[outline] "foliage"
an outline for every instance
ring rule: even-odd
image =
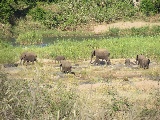
[[[0,57],[1,55],[0,59],[0,63],[12,63],[16,61],[18,56],[17,57],[17,53],[12,49],[14,47],[12,46],[8,43],[6,42],[2,42],[4,41],[0,40]]]
[[[44,7],[41,5],[38,6],[42,8],[38,11],[33,9],[33,10],[30,11],[35,11],[30,14],[33,18],[34,19],[41,21],[42,23],[46,25],[50,28],[55,28],[53,27],[59,28],[62,30],[72,30],[72,31],[76,30],[77,26],[82,24],[86,24],[90,22],[112,22],[116,20],[124,18],[123,16],[128,17],[134,16],[135,11],[134,8],[131,3],[127,0],[125,2],[116,0],[111,2],[111,1],[87,1],[72,1],[69,0],[65,1],[60,1],[55,4],[57,8],[56,10],[49,10],[45,9],[45,12],[46,16],[39,19],[40,14],[43,16],[45,16],[41,14],[44,14],[44,10],[42,10]],[[55,3],[51,3],[48,7],[53,4]]]
[[[38,33],[35,31],[31,31],[23,34],[20,34],[16,40],[16,44],[17,43],[25,45],[31,44],[29,45],[34,44],[41,44],[42,42],[42,35]]]
[[[33,17],[34,20],[40,21],[45,20],[46,12],[45,13],[44,9],[37,7],[35,8],[30,10],[29,14]]]
[[[6,42],[5,42],[2,40],[0,40],[0,47],[1,51],[2,49],[10,47],[10,44]]]
[[[55,87],[54,90],[52,85],[48,85],[51,86],[51,91],[53,92],[49,92],[47,87],[39,87],[41,86],[41,82],[36,79],[33,81],[28,82],[27,80],[21,79],[8,79],[5,73],[0,72],[0,91],[1,89],[0,98],[1,103],[0,106],[0,113],[1,119],[47,119],[45,118],[55,119],[57,118],[62,119],[68,117],[70,114],[76,98],[75,94],[70,90],[68,91],[67,92],[64,87],[60,82],[58,86],[57,84],[57,90]]]
[[[3,0],[0,4],[0,9],[1,14],[0,21],[2,23],[9,23],[12,25],[7,33],[2,33],[2,35],[9,35],[7,36],[13,35],[17,37],[17,34],[20,34],[27,30],[27,32],[31,30],[36,29],[43,31],[47,29],[51,29],[56,30],[58,29],[64,31],[75,31],[79,30],[82,26],[94,23],[99,23],[104,22],[108,23],[115,22],[119,20],[131,19],[135,17],[139,18],[140,16],[139,17],[141,10],[144,14],[148,14],[157,13],[160,11],[160,4],[158,0],[152,1],[147,0],[143,0],[141,5],[139,9],[134,8],[132,1],[128,0],[118,0],[100,1],[102,0],[88,1],[83,0],[81,1],[73,1],[69,0],[65,1],[59,0],[39,0],[33,1],[27,0],[23,1],[19,0],[7,0],[6,2]],[[34,22],[40,24],[41,24],[41,28],[38,24],[38,28],[35,27],[37,26],[31,27]],[[21,23],[25,23],[26,24],[21,24]],[[146,7],[149,6],[151,7]],[[20,26],[20,31],[19,29]]]
[[[155,36],[160,35],[160,26],[156,26],[148,27],[150,26],[145,26],[143,27],[137,28],[133,27],[130,29],[126,29],[112,28],[105,32],[105,35],[109,37],[118,37],[133,36]]]
[[[25,12],[28,12],[26,8],[26,5],[29,9],[33,7],[31,6],[35,6],[36,2],[35,0],[22,0],[24,1],[18,0],[2,0],[0,3],[0,12],[1,16],[0,18],[0,22],[4,23],[8,23],[12,24],[15,23],[16,18],[15,20],[15,18],[25,16],[23,15],[27,13]]]
[[[1,14],[0,21],[1,23],[5,23],[5,25],[8,21],[9,23],[9,18],[11,17],[14,12],[10,6],[9,7],[9,3],[4,0],[2,0],[0,3],[0,16]]]
[[[62,39],[60,38],[55,41],[53,46],[52,44],[45,47],[38,46],[32,46],[12,47],[2,48],[0,53],[1,59],[1,63],[4,63],[8,61],[19,60],[19,56],[21,52],[21,51],[28,50],[35,51],[38,55],[39,58],[53,58],[58,55],[62,55],[66,56],[67,59],[76,60],[74,61],[81,59],[90,59],[90,55],[92,50],[98,48],[105,48],[109,50],[111,54],[110,57],[113,58],[134,58],[138,54],[143,54],[147,56],[151,59],[160,60],[159,53],[160,47],[159,49],[160,42],[159,35],[157,36],[140,36],[132,37],[128,36],[128,37],[112,38],[108,38],[88,39],[81,40],[71,39]]]
[[[160,12],[160,1],[158,0],[141,0],[140,5],[140,7],[141,11],[147,15],[154,14]]]
[[[120,28],[119,30],[119,28],[113,28],[109,29],[109,30],[106,34],[108,35],[106,36],[113,37],[119,37]]]

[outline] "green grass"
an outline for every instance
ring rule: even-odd
[[[67,59],[75,60],[84,59],[90,59],[91,51],[96,48],[105,48],[109,50],[111,54],[110,57],[113,58],[134,58],[138,54],[143,54],[147,56],[147,57],[151,59],[160,60],[160,36],[156,36],[152,37],[148,36],[146,37],[132,37],[112,38],[107,38],[109,39],[103,38],[98,40],[94,39],[88,39],[81,41],[72,40],[68,39],[58,40],[53,44],[55,45],[51,45],[44,47],[31,46],[25,47],[21,46],[17,47],[10,46],[2,48],[0,54],[1,58],[0,59],[0,63],[3,63],[8,61],[10,62],[19,60],[19,56],[22,52],[27,50],[36,52],[39,58],[48,58],[52,59],[53,58],[57,55],[62,55],[66,56]]]
[[[154,88],[150,84],[137,87],[133,85],[138,81],[142,81],[147,79],[146,76],[157,78],[159,75],[159,66],[157,65],[153,68],[146,70],[140,69],[131,71],[131,69],[113,69],[108,67],[96,66],[89,66],[85,69],[80,65],[87,65],[86,61],[79,62],[80,66],[74,69],[78,76],[59,74],[59,68],[55,68],[55,64],[42,63],[42,65],[38,64],[27,66],[18,66],[18,69],[15,69],[15,73],[6,69],[1,69],[10,74],[7,74],[0,72],[0,94],[0,99],[2,104],[0,104],[0,118],[5,119],[55,119],[59,120],[64,119],[68,120],[77,119],[77,120],[82,119],[82,120],[91,118],[94,119],[119,119],[117,120],[126,119],[148,119],[152,118],[156,120],[159,116],[160,110],[158,109],[160,105],[159,86]],[[82,41],[64,40],[58,40],[52,45],[44,47],[30,46],[21,46],[15,47],[3,42],[0,42],[0,63],[15,62],[19,59],[19,54],[26,50],[35,51],[39,58],[47,58],[52,59],[56,55],[61,54],[65,55],[68,59],[75,60],[86,59],[90,59],[90,55],[93,48],[107,48],[111,53],[111,58],[135,57],[138,54],[142,53],[156,60],[160,60],[159,54],[160,48],[160,36],[148,37],[150,36],[142,37],[135,37],[112,38],[94,39],[87,39]],[[136,75],[139,71],[142,76],[138,77],[129,78],[129,81],[123,81],[124,78],[118,78],[118,76],[126,76],[132,72]],[[105,85],[94,87],[95,83],[104,83]],[[143,90],[144,87],[149,89]]]

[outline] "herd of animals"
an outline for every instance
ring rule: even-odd
[[[106,61],[106,65],[111,65],[111,62],[109,56],[110,56],[110,52],[108,50],[104,49],[96,49],[91,52],[91,59],[90,63],[96,65],[100,64],[101,61],[99,60],[101,59]],[[64,73],[70,73],[75,75],[75,73],[71,71],[72,67],[71,63],[67,60],[66,60],[65,56],[62,56],[60,55],[55,57],[55,64],[57,60],[59,64],[60,62],[60,71]],[[28,52],[23,52],[20,56],[20,63],[21,65],[23,60],[23,66],[27,61],[27,65],[26,63],[27,66],[29,62],[32,62],[33,65],[36,60],[37,63],[37,56],[34,52],[30,52],[26,51]],[[134,64],[138,64],[140,68],[148,69],[149,67],[150,61],[151,60],[145,57],[145,56],[141,54],[142,55],[137,55],[136,58],[136,63]],[[4,64],[4,67],[16,67],[19,65],[17,64]],[[130,59],[125,59],[124,63],[126,64],[124,65],[130,65],[131,63]],[[92,62],[92,59],[95,55],[96,58],[94,62]]]

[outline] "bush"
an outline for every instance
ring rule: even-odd
[[[39,7],[37,7],[35,8],[30,10],[29,15],[31,15],[32,16],[34,20],[42,21],[45,20],[46,14],[45,10]]]
[[[0,18],[0,22],[4,23],[6,23],[4,24],[9,23],[10,18],[13,14],[14,12],[12,8],[10,7],[9,2],[5,1],[1,1],[0,4],[0,13],[1,17]]]
[[[109,29],[108,35],[112,37],[118,37],[119,35],[120,29],[118,28],[113,28]]]
[[[22,45],[28,45],[37,44],[41,44],[42,42],[43,37],[42,34],[38,33],[34,31],[32,31],[22,34],[20,34],[16,40],[16,43],[18,43]]]
[[[17,54],[16,51],[14,51],[12,46],[8,43],[6,42],[2,42],[4,41],[0,40],[0,57],[1,55],[0,59],[0,63],[12,63],[16,62],[17,58]]]
[[[132,27],[134,28],[131,28],[131,35],[134,36],[145,36],[150,35],[149,32],[149,27],[147,25],[146,27],[136,28]]]
[[[158,0],[157,1],[149,0],[141,0],[140,4],[140,8],[143,13],[147,15],[151,15],[157,13],[158,13],[158,12],[160,8],[159,9],[160,5],[159,7],[160,3]]]

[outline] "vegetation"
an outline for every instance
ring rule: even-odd
[[[1,58],[0,59],[0,63],[2,63],[18,61],[21,52],[27,50],[35,51],[38,55],[39,58],[53,58],[57,55],[65,55],[68,59],[75,60],[75,61],[81,59],[90,59],[90,55],[91,51],[95,48],[106,48],[110,51],[111,55],[111,58],[125,58],[129,57],[130,58],[134,58],[138,54],[144,54],[148,56],[149,58],[153,58],[160,61],[159,54],[160,36],[148,36],[144,37],[142,36],[138,36],[136,37],[131,37],[111,38],[102,38],[97,40],[95,39],[85,39],[80,41],[78,40],[70,40],[72,39],[65,40],[67,39],[63,40],[60,39],[55,41],[53,45],[45,46],[47,47],[36,46],[20,47],[22,46],[16,47],[14,47],[5,43],[1,42],[2,45],[0,47],[1,47],[0,54]],[[6,44],[6,47],[2,46]]]
[[[0,21],[4,27],[5,30],[8,25],[7,24],[11,25],[12,26],[9,28],[9,32],[10,30],[13,36],[17,38],[20,34],[22,34],[27,31],[27,32],[34,31],[36,28],[40,31],[50,30],[71,31],[78,31],[83,27],[90,24],[101,23],[103,22],[108,23],[115,22],[121,20],[125,20],[140,19],[144,19],[146,15],[147,16],[151,16],[157,14],[159,14],[160,10],[160,5],[159,0],[149,1],[151,0],[142,0],[140,4],[139,8],[135,8],[133,4],[132,0],[113,0],[105,1],[101,0],[89,1],[84,0],[78,1],[66,0],[68,1],[56,0],[23,0],[25,1],[17,0],[2,0],[0,3],[0,9],[1,13]],[[3,32],[2,35],[8,36],[8,34]]]
[[[37,118],[38,119],[55,118],[62,119],[70,115],[76,99],[76,97],[75,93],[71,90],[66,91],[63,84],[59,83],[56,88],[48,84],[48,87],[53,87],[52,92],[52,93],[47,91],[47,87],[40,87],[38,86],[42,84],[41,80],[37,80],[42,78],[37,78],[36,81],[29,81],[31,82],[21,79],[8,79],[5,73],[0,72],[0,80],[1,78],[0,85],[0,91],[1,89],[0,98],[1,103],[0,108],[1,111],[0,114],[1,119],[33,119]]]
[[[108,23],[115,22],[121,20],[144,19],[149,16],[155,15],[160,13],[160,4],[159,0],[141,0],[140,6],[136,9],[133,5],[132,0],[96,0],[92,1],[86,0],[27,0],[1,0],[0,5],[0,53],[0,118],[9,120],[16,119],[42,119],[46,120],[53,119],[61,120],[66,119],[66,120],[105,119],[117,119],[121,120],[128,119],[128,120],[135,119],[139,120],[144,119],[146,120],[151,119],[156,120],[160,118],[160,96],[159,83],[160,76],[159,72],[160,50],[160,26],[146,27],[126,29],[122,30],[118,28],[112,28],[105,32],[103,37],[95,38],[87,38],[80,40],[69,38],[66,36],[94,36],[88,29],[84,30],[83,27],[89,25],[103,22]],[[105,48],[109,50],[111,54],[110,56],[111,60],[119,58],[135,58],[137,54],[143,54],[150,58],[153,66],[149,70],[138,69],[127,67],[103,66],[90,66],[86,60],[90,60],[91,51],[96,48]],[[34,51],[38,56],[38,64],[25,66],[21,65],[15,68],[3,68],[3,63],[19,63],[20,55],[24,51]],[[62,74],[57,66],[52,60],[57,55],[63,55],[75,65],[73,69],[77,76]],[[36,45],[43,42],[43,38],[51,36],[58,39],[50,45],[44,46]],[[6,41],[11,37],[16,38],[16,47]],[[135,82],[141,82],[146,86],[137,86]],[[52,61],[51,64],[42,62],[47,59]],[[145,85],[149,81],[154,84]],[[100,87],[93,87],[98,84]],[[64,35],[65,39],[61,38]]]
[[[80,77],[76,77],[71,75],[66,75],[59,73],[59,68],[57,69],[53,64],[49,65],[43,62],[42,65],[37,64],[33,65],[25,66],[19,66],[15,69],[11,69],[16,73],[8,74],[4,73],[6,72],[11,73],[5,69],[5,72],[0,72],[0,91],[1,89],[0,98],[1,103],[0,106],[0,117],[3,119],[59,119],[57,120],[66,119],[87,119],[91,118],[96,119],[138,119],[151,119],[155,120],[159,118],[160,108],[160,93],[158,83],[158,79],[156,79],[153,86],[149,84],[149,85],[145,84],[149,81],[144,74],[149,75],[154,78],[154,77],[158,77],[159,66],[150,69],[145,71],[141,69],[131,70],[131,68],[124,68],[118,69],[100,66],[89,66],[83,69],[82,64],[73,70],[79,69],[76,71],[76,75],[81,75]],[[120,76],[126,77],[136,71],[135,77],[128,77],[129,81],[123,81],[124,78],[120,78],[116,77],[118,72],[121,72]],[[137,86],[136,84],[137,82],[141,82],[145,85]],[[97,84],[101,84],[101,86],[94,87]],[[137,73],[141,75],[138,77]],[[81,71],[79,68],[81,66]],[[111,71],[109,70],[114,69]]]
[[[20,34],[16,40],[16,44],[17,43],[24,45],[38,44],[41,44],[42,43],[42,39],[43,39],[42,35],[34,31],[32,31],[22,34]]]

